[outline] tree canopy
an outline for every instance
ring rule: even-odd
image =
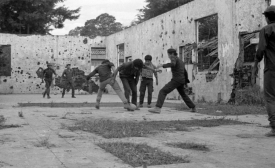
[[[97,19],[91,19],[86,21],[84,26],[82,27],[77,27],[69,32],[69,35],[74,35],[89,36],[90,38],[94,38],[97,36],[107,36],[115,33],[124,29],[121,23],[120,22],[116,22],[116,18],[113,16],[106,13],[104,13],[102,14],[95,18]]]
[[[0,33],[27,34],[40,34],[44,35],[46,34],[50,34],[49,31],[52,31],[51,27],[58,28],[63,28],[65,24],[63,24],[65,20],[73,20],[78,19],[79,15],[80,8],[75,9],[71,10],[64,6],[56,7],[57,4],[66,0],[0,0]]]
[[[143,9],[139,9],[139,14],[137,15],[137,19],[131,23],[131,25],[135,25],[139,23],[143,22],[157,16],[167,12],[180,6],[190,2],[194,0],[146,0],[147,4]]]

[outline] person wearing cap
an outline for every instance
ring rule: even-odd
[[[137,86],[139,79],[140,73],[142,68],[146,68],[151,69],[151,68],[144,65],[142,60],[140,59],[134,59],[136,60],[124,63],[117,68],[113,74],[114,78],[115,78],[118,72],[123,85],[124,90],[124,94],[129,103],[130,103],[130,92],[132,92],[132,98],[131,103],[137,106],[137,110],[139,110],[138,106],[137,105]],[[153,71],[155,70],[153,69],[152,69]]]
[[[168,49],[167,52],[171,63],[163,64],[158,65],[157,68],[163,67],[164,68],[171,68],[172,74],[172,80],[163,87],[159,92],[159,93],[156,105],[154,109],[150,109],[149,112],[154,113],[161,113],[161,109],[164,103],[166,96],[175,89],[177,89],[183,100],[186,104],[191,110],[191,112],[196,112],[196,109],[194,104],[186,93],[185,94],[184,87],[187,82],[185,66],[183,61],[177,57],[177,53],[175,49]]]
[[[264,94],[266,102],[266,108],[268,115],[268,119],[270,123],[271,129],[272,130],[265,135],[269,137],[271,136],[275,137],[275,6],[270,6],[265,10],[264,14],[266,21],[268,25],[262,28],[259,34],[259,40],[258,49],[256,53],[255,60],[255,62],[253,70],[253,78],[254,80],[257,75],[258,71],[258,63],[264,58],[265,58],[264,79]]]
[[[73,95],[75,94],[74,85],[74,78],[73,80],[74,75],[73,70],[71,68],[71,64],[67,64],[66,67],[67,68],[63,71],[62,76],[62,78],[65,79],[67,85],[69,85],[72,90],[72,98],[77,98]],[[63,88],[62,94],[62,98],[64,98],[66,88]]]
[[[151,108],[152,95],[153,91],[153,73],[156,79],[156,85],[158,85],[158,79],[157,72],[146,68],[142,68],[141,77],[140,92],[139,108],[143,107],[144,98],[146,89],[147,86],[148,90],[147,105],[148,108]],[[148,67],[152,68],[153,69],[157,69],[157,67],[156,66],[152,64],[152,56],[150,55],[146,55],[145,58],[145,62],[144,64]]]
[[[113,63],[106,59],[107,60],[102,61],[101,65],[100,65],[89,74],[86,78],[88,80],[96,74],[98,73],[99,74],[100,86],[97,94],[96,103],[96,108],[99,109],[102,96],[104,90],[108,84],[112,86],[112,87],[123,103],[125,108],[129,110],[130,110],[130,105],[124,95],[119,85],[113,76],[111,70],[115,71],[115,67]]]
[[[56,77],[57,75],[55,71],[52,67],[52,64],[48,63],[47,66],[47,70],[46,68],[43,72],[43,75],[45,83],[46,90],[43,93],[43,97],[44,99],[46,94],[47,94],[47,98],[49,99],[51,98],[50,95],[50,87],[52,83],[53,79],[53,75],[54,73]]]

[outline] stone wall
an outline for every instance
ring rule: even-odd
[[[36,71],[39,67],[46,68],[46,62],[54,63],[58,75],[61,75],[67,63],[71,63],[72,67],[77,67],[87,73],[91,72],[91,47],[105,47],[105,37],[97,37],[96,39],[92,39],[85,37],[61,36],[54,36],[26,35],[22,35],[0,34],[0,45],[11,45],[11,66],[12,70],[11,72],[11,76],[0,76],[0,94],[21,93],[42,93],[45,87],[45,83],[41,83],[41,79],[37,78]],[[52,93],[59,93],[62,91],[57,87],[52,88]]]
[[[233,69],[239,54],[239,33],[245,31],[252,31],[259,30],[265,23],[262,14],[267,5],[266,1],[262,0],[196,0],[178,8],[135,26],[107,37],[106,41],[107,51],[107,57],[118,65],[117,49],[117,45],[124,43],[125,47],[124,57],[130,56],[134,59],[139,58],[144,59],[145,55],[149,54],[153,56],[153,63],[156,64],[169,62],[166,50],[172,47],[177,49],[181,46],[191,43],[197,43],[197,37],[196,20],[202,18],[218,13],[218,56],[220,60],[220,66],[219,71],[215,79],[210,82],[206,81],[206,72],[198,72],[195,66],[188,67],[189,78],[193,77],[191,85],[195,94],[195,100],[204,99],[208,101],[216,101],[219,99],[226,101],[229,99],[232,88],[233,79],[228,75],[233,73]],[[166,69],[159,76],[159,85],[154,87],[154,96],[156,97],[159,91],[171,78],[171,74],[170,69]],[[168,95],[169,98],[177,98],[179,94],[175,91]],[[193,52],[196,56],[196,51]]]

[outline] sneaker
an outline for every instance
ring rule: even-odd
[[[148,103],[147,108],[151,108],[151,105],[149,104]]]
[[[64,98],[64,95],[62,95],[62,98]]]
[[[74,96],[72,96],[72,98],[77,98]]]
[[[139,105],[138,107],[137,105],[135,110],[140,110]]]
[[[139,104],[139,108],[143,108],[143,104]]]
[[[52,97],[48,96],[46,97],[49,99]]]
[[[191,108],[190,112],[196,112],[196,108]]]
[[[147,111],[150,111],[148,112],[160,114],[161,112],[161,108],[157,107],[154,108]]]
[[[272,129],[271,131],[265,134],[265,136],[270,137],[275,137],[275,129]]]

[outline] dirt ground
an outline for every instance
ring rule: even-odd
[[[53,95],[51,99],[43,99],[41,95],[0,95],[0,115],[3,115],[7,120],[4,124],[9,125],[13,124],[21,127],[0,129],[0,168],[12,167],[13,168],[107,168],[130,168],[131,166],[125,163],[118,158],[98,147],[95,143],[102,142],[114,142],[118,141],[122,142],[145,143],[150,146],[155,147],[165,152],[169,152],[176,156],[188,156],[190,163],[171,165],[148,166],[154,168],[263,168],[274,168],[275,164],[274,155],[275,138],[271,138],[265,137],[264,134],[269,131],[267,117],[266,115],[225,116],[237,120],[252,123],[244,125],[232,125],[206,128],[202,127],[194,128],[189,132],[163,132],[153,136],[134,138],[112,139],[105,139],[97,135],[91,133],[80,131],[76,131],[72,132],[63,128],[64,124],[68,125],[73,124],[77,121],[82,119],[97,118],[108,118],[114,120],[145,121],[161,121],[218,118],[217,116],[213,116],[174,110],[170,108],[163,108],[162,114],[154,114],[148,113],[147,108],[143,108],[139,111],[129,112],[121,107],[101,107],[100,111],[92,107],[78,107],[74,108],[70,107],[57,108],[45,107],[19,107],[17,103],[90,103],[95,101],[95,95],[77,95],[77,99],[71,99],[69,95],[65,98],[61,100],[60,95]],[[210,152],[196,151],[170,147],[165,144],[173,142],[193,142],[205,144],[210,148]],[[103,102],[116,103],[120,103],[117,95],[103,95]],[[23,117],[19,117],[18,112],[23,113]],[[181,101],[171,101],[177,103]]]

